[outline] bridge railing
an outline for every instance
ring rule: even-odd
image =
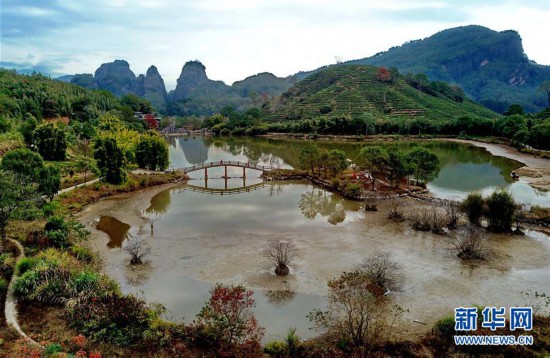
[[[255,164],[248,162],[233,161],[229,160],[229,161],[220,160],[219,162],[217,161],[206,162],[199,164],[195,164],[192,166],[183,168],[183,171],[187,173],[190,172],[206,168],[225,166],[241,167],[265,171],[271,170],[271,166],[266,166]]]

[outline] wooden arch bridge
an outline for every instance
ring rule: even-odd
[[[220,160],[221,161],[215,161],[207,162],[183,168],[183,172],[187,174],[194,171],[204,170],[204,178],[208,178],[208,168],[223,167],[225,168],[225,178],[228,178],[227,169],[229,167],[236,167],[243,168],[243,178],[247,177],[246,176],[246,169],[251,169],[266,172],[272,169],[270,166],[263,166],[248,162],[247,162]]]

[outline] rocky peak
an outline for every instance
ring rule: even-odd
[[[188,98],[190,93],[196,88],[202,84],[209,82],[208,78],[205,71],[205,66],[201,62],[197,61],[188,61],[183,67],[180,75],[177,81],[176,88],[174,92],[174,99],[178,100],[181,99]]]
[[[130,69],[128,62],[121,60],[116,60],[113,62],[103,64],[95,71],[95,81],[98,87],[109,91],[118,96],[121,96],[128,93],[136,93],[136,76]]]

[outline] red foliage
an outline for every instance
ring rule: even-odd
[[[390,82],[391,80],[391,74],[389,70],[384,67],[380,67],[377,72],[377,79],[382,82]]]
[[[144,117],[145,122],[146,122],[148,130],[149,129],[158,129],[158,124],[153,115],[149,114],[146,114]]]
[[[260,327],[251,310],[255,305],[255,301],[252,297],[254,291],[248,291],[242,286],[223,286],[219,284],[212,289],[210,299],[197,316],[198,320],[198,324],[204,326],[204,330],[214,335],[221,345],[218,354],[223,356],[223,352],[231,355],[239,351],[239,356],[252,356],[256,354],[261,347],[260,342],[264,334],[265,329]]]

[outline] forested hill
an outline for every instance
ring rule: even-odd
[[[23,123],[39,122],[43,119],[68,117],[72,122],[79,123],[77,130],[94,132],[90,123],[95,120],[102,114],[116,108],[130,125],[143,130],[143,122],[134,119],[134,111],[139,110],[145,112],[151,111],[152,107],[150,103],[136,96],[129,95],[118,98],[110,92],[103,90],[89,90],[73,84],[53,80],[47,77],[38,74],[30,75],[21,75],[12,70],[0,69],[0,128],[5,123],[7,131],[11,127],[17,127]],[[79,133],[85,137],[92,133]]]
[[[424,120],[443,124],[464,115],[475,119],[498,119],[498,114],[465,98],[464,92],[457,86],[451,86],[444,82],[428,81],[425,76],[403,76],[397,72],[371,66],[355,65],[343,65],[326,68],[302,80],[282,95],[280,102],[272,105],[273,111],[271,118],[277,120],[287,120],[310,119],[321,117],[347,117],[358,118],[367,116],[398,123],[413,120]]]
[[[529,112],[541,110],[548,106],[546,95],[537,91],[542,82],[550,79],[550,66],[539,65],[529,60],[524,52],[520,35],[512,30],[499,32],[480,26],[473,25],[445,30],[425,39],[413,41],[377,54],[371,57],[347,62],[347,64],[359,64],[390,67],[397,67],[401,73],[424,73],[432,80],[442,81],[459,84],[472,99],[498,112],[503,112],[513,103],[521,104]]]

